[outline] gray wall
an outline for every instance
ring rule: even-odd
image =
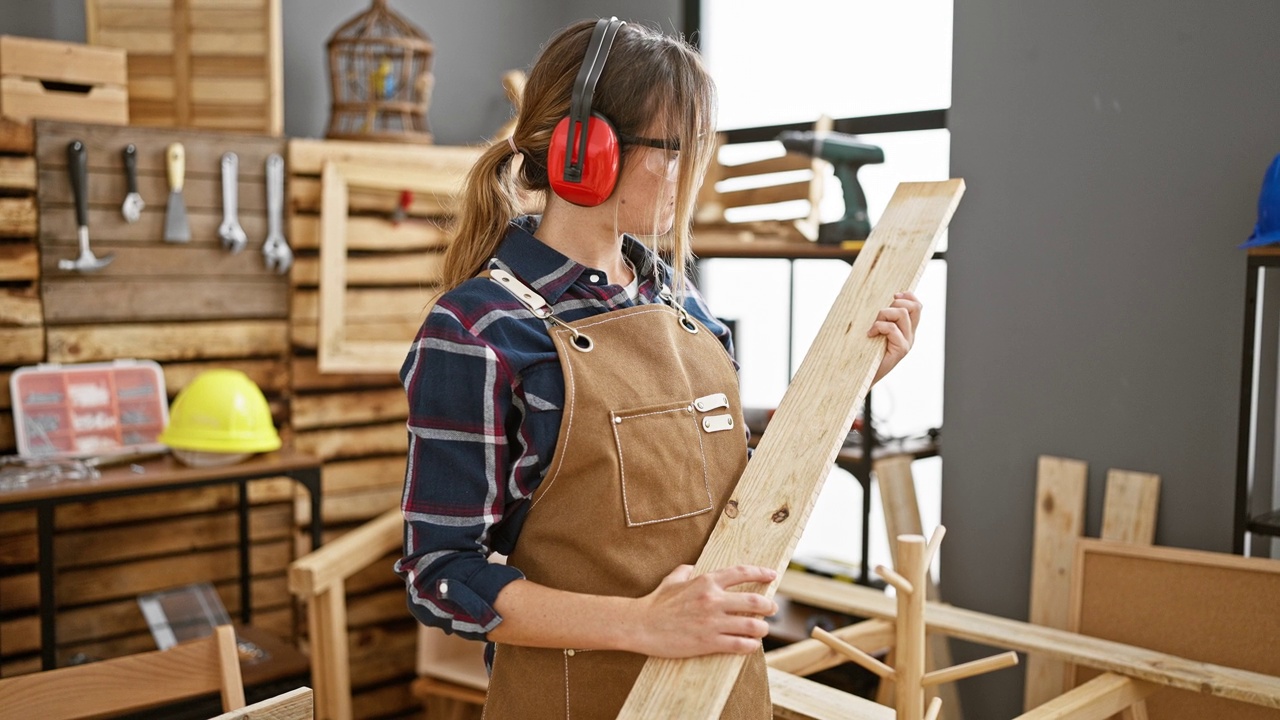
[[[1262,173],[1280,147],[1280,49],[1275,42],[1280,4],[1266,0],[1217,3],[1159,0],[1061,2],[992,0],[956,0],[951,170],[969,184],[950,233],[945,383],[945,434],[942,518],[949,531],[942,548],[943,593],[952,604],[1015,618],[1027,617],[1036,458],[1042,452],[1087,460],[1090,466],[1088,534],[1097,536],[1107,467],[1152,471],[1163,476],[1157,544],[1230,552],[1244,272],[1244,252],[1234,249],[1251,231]],[[1009,718],[1020,709],[1021,672],[1004,671],[964,683],[966,717]],[[982,654],[969,647],[958,660]]]
[[[681,0],[537,0],[514,2],[507,0],[452,0],[444,3],[421,0],[393,0],[392,7],[426,32],[435,43],[434,70],[436,83],[427,119],[439,145],[470,143],[489,137],[510,115],[511,108],[499,81],[506,70],[527,68],[544,40],[558,28],[578,18],[615,14],[624,19],[643,20],[669,29],[680,26]],[[369,8],[369,0],[283,0],[285,132],[293,137],[322,137],[329,117],[328,56],[325,43],[342,23]],[[77,42],[85,41],[84,0],[0,0],[0,34],[15,34]]]

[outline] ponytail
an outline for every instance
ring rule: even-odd
[[[445,292],[454,288],[481,272],[503,238],[510,221],[519,211],[510,170],[515,154],[506,142],[498,141],[487,148],[468,173],[457,214],[458,219],[451,234],[451,240],[446,249],[441,283]]]

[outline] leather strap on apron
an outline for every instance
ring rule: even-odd
[[[488,274],[549,324],[566,384],[562,422],[552,463],[538,489],[509,562],[532,581],[565,591],[631,597],[648,595],[676,565],[695,563],[747,463],[747,454],[735,368],[719,340],[699,324],[663,289],[664,304],[639,305],[567,323],[554,316],[545,301],[511,274],[495,269]],[[488,720],[573,718],[583,720],[616,717],[646,658],[634,653],[567,648],[545,649],[498,645],[484,714]],[[746,662],[722,717],[758,720],[772,717],[763,653],[757,650]]]

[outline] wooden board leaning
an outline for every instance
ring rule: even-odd
[[[883,353],[883,340],[865,336],[879,310],[889,305],[895,292],[913,289],[963,193],[964,181],[956,179],[938,183],[901,184],[852,270],[779,408],[770,431],[766,432],[695,567],[701,574],[741,562],[784,570],[855,412],[869,387]],[[727,698],[744,658],[740,656],[715,655],[683,660],[649,658],[619,718],[666,716],[716,718]],[[746,587],[772,596],[778,581],[767,587]]]

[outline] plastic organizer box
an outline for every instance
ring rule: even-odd
[[[73,365],[49,364],[20,368],[10,378],[18,455],[33,457],[78,457],[125,453],[162,451],[166,448],[156,440],[168,421],[168,408],[162,369],[156,362],[143,360],[119,360],[114,362]]]

